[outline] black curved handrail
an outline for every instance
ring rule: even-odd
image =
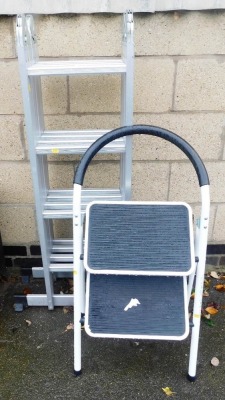
[[[209,180],[207,172],[205,166],[203,162],[198,154],[191,145],[182,138],[174,133],[162,128],[154,126],[146,125],[135,125],[131,126],[127,126],[115,129],[105,134],[94,142],[87,150],[84,154],[76,170],[73,183],[83,185],[83,182],[86,171],[89,164],[95,155],[106,145],[112,141],[121,137],[137,134],[146,134],[159,137],[164,139],[172,143],[182,150],[190,160],[194,167],[198,177],[199,184],[200,186],[209,185]]]

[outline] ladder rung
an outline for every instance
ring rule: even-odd
[[[72,218],[72,208],[73,194],[73,190],[49,190],[44,206],[43,217],[53,219],[68,218]],[[122,196],[119,189],[82,189],[82,213],[85,213],[86,207],[92,200],[99,201],[103,200],[106,201],[118,201],[122,200]]]
[[[90,146],[94,142],[100,137],[110,130],[86,130],[84,131],[45,131],[40,137],[38,141],[36,146],[36,150],[37,154],[63,153],[70,154],[80,154],[85,152]],[[103,148],[101,152],[106,153],[121,153],[125,152],[125,138],[120,138],[110,143]]]
[[[59,60],[41,60],[27,67],[28,75],[32,76],[55,75],[65,75],[88,74],[109,74],[126,73],[126,65],[124,61],[120,59],[82,59],[75,60],[71,59]]]
[[[51,263],[52,262],[72,263],[73,261],[73,255],[71,254],[62,254],[56,253],[58,254],[51,254],[50,259]]]
[[[71,239],[65,240],[61,240],[57,239],[59,240],[54,240],[52,246],[52,253],[73,253],[73,240]]]
[[[28,306],[48,306],[48,300],[47,295],[44,295],[31,294],[27,295],[27,302]],[[57,294],[52,296],[53,298],[53,302],[54,306],[72,306],[73,304],[74,299],[72,293],[71,295],[67,294],[59,295],[61,294]]]
[[[49,271],[55,274],[58,278],[62,278],[70,276],[73,270],[73,264],[70,263],[66,264],[56,263],[58,264],[51,263],[49,267]],[[32,276],[39,279],[42,278],[44,278],[44,271],[43,267],[33,267],[32,270]]]

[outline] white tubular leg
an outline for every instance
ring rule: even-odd
[[[209,216],[210,201],[209,196],[209,186],[207,185],[201,187],[202,203],[202,207],[200,223],[199,242],[199,261],[196,276],[195,293],[193,315],[193,324],[191,342],[190,355],[189,362],[188,377],[190,381],[194,381],[196,377],[197,360],[198,352],[199,337],[201,317],[202,298],[204,281],[205,266],[207,243]]]
[[[74,372],[76,376],[81,375],[81,316],[82,294],[83,296],[81,284],[82,278],[82,262],[80,258],[82,251],[82,240],[83,242],[82,233],[81,208],[81,186],[76,184],[74,185],[73,200],[73,238],[74,260],[73,282],[74,286]]]

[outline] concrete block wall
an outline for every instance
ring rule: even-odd
[[[135,66],[134,123],[157,125],[172,130],[188,141],[199,153],[207,167],[211,183],[211,214],[209,242],[224,250],[225,240],[225,140],[224,132],[225,116],[225,12],[221,11],[142,14],[135,14]],[[12,247],[19,246],[22,250],[22,256],[39,256],[34,249],[38,242],[30,168],[15,42],[15,17],[0,16],[0,207],[0,224],[3,243],[9,256]],[[96,76],[94,77],[62,77],[44,78],[42,82],[46,128],[51,129],[113,128],[119,126],[120,79],[115,76]],[[196,215],[199,209],[200,195],[194,170],[183,154],[173,146],[156,138],[135,137],[133,147],[133,200],[182,200],[190,202]],[[64,15],[41,16],[36,20],[40,57],[91,56],[119,56],[121,51],[121,16],[112,14],[78,15]],[[119,172],[117,156],[98,156],[91,166],[86,179],[86,186],[117,186]],[[52,155],[49,159],[49,170],[51,186],[57,188],[70,188],[74,169],[78,157]],[[55,233],[57,237],[66,237],[71,235],[71,221],[54,221]]]

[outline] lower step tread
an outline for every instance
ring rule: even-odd
[[[186,295],[186,282],[184,277],[138,276],[112,275],[102,275],[88,274],[88,280],[89,292],[86,299],[88,306],[88,310],[86,314],[85,328],[91,336],[103,337],[129,337],[169,339],[180,340],[186,337],[189,331],[188,313]],[[136,299],[140,304],[124,310],[132,299]]]

